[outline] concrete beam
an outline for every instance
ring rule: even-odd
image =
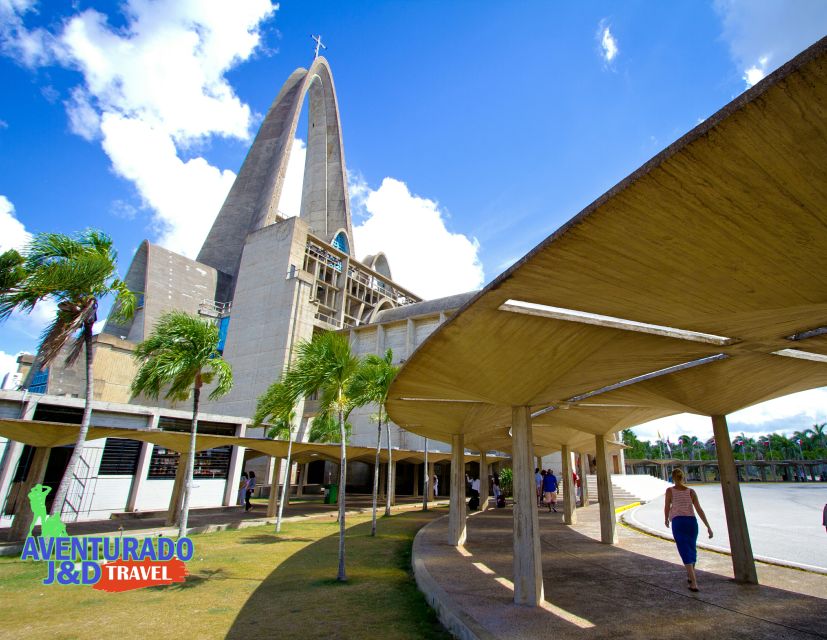
[[[598,496],[599,503],[601,531],[601,542],[608,544],[616,544],[618,541],[616,529],[616,524],[613,495],[611,483],[606,444],[604,436],[595,435],[596,451]]]
[[[733,456],[726,418],[722,415],[711,416],[717,453],[719,471],[730,544],[735,582],[758,584],[757,574],[738,480],[738,476]]]
[[[514,502],[513,515],[513,565],[514,603],[520,605],[539,606],[544,599],[539,522],[536,500],[536,486],[534,472],[533,440],[531,422],[531,410],[528,406],[512,407],[512,449]]]
[[[576,508],[576,489],[572,477],[573,470],[572,459],[572,453],[568,445],[562,445],[562,467],[564,500],[564,523],[570,525],[577,523]]]
[[[452,444],[450,501],[448,543],[453,546],[462,546],[466,539],[466,525],[467,511],[465,501],[464,444],[464,438],[462,434],[452,435]]]

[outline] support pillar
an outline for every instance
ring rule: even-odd
[[[306,480],[309,464],[309,462],[299,466],[297,462],[298,479],[297,486],[297,496],[303,496],[303,491],[306,484]]]
[[[273,462],[272,476],[267,508],[266,515],[269,518],[275,517],[277,513],[279,497],[279,490],[282,472],[284,458],[274,457]]]
[[[24,445],[15,441],[9,440],[6,445],[2,461],[0,461],[0,517],[5,511],[4,507],[12,484],[12,480],[20,459]]]
[[[738,479],[737,469],[734,461],[726,419],[724,415],[712,416],[713,430],[716,445],[720,478],[730,543],[735,582],[758,584],[757,575]]]
[[[10,541],[18,541],[23,540],[28,536],[34,517],[30,505],[28,493],[36,485],[42,483],[51,451],[51,447],[36,447],[32,459],[25,482],[21,486],[17,501],[15,512],[8,539]]]
[[[466,523],[467,513],[465,501],[464,440],[464,434],[452,435],[451,467],[450,472],[450,498],[448,543],[453,546],[462,546],[466,539]]]
[[[183,489],[187,480],[187,452],[180,452],[174,481],[167,514],[166,523],[167,526],[173,526],[179,524],[180,512],[183,500]]]
[[[138,461],[132,483],[130,487],[125,510],[130,513],[135,511],[141,487],[147,476],[154,446],[152,443],[144,442],[141,446]]]
[[[379,486],[378,495],[384,497],[386,493],[387,481],[387,471],[388,465],[385,463],[380,463],[379,476]]]
[[[568,445],[562,445],[562,467],[564,500],[564,523],[568,525],[576,524],[577,520],[575,502],[576,504],[576,488],[573,481],[572,475],[573,471],[572,458],[572,453]]]
[[[434,489],[435,463],[431,462],[428,465],[428,472],[427,495],[428,502],[432,502],[435,500]]]
[[[544,598],[538,510],[536,504],[536,486],[534,475],[533,437],[531,422],[531,408],[523,406],[512,408],[512,451],[514,500],[513,517],[513,563],[514,603],[522,605],[539,606]]]
[[[590,468],[589,470],[588,454],[585,452],[581,452],[580,459],[580,467],[581,495],[581,507],[585,507],[589,505],[589,494],[588,479]]]
[[[389,466],[388,472],[390,473],[390,505],[395,507],[396,487],[396,482],[397,476],[396,471],[397,463],[394,459]]]
[[[479,480],[480,488],[479,492],[480,508],[483,512],[487,508],[489,495],[489,477],[486,451],[480,451],[480,464]]]
[[[597,482],[601,530],[601,542],[608,544],[617,544],[617,538],[614,502],[607,456],[606,444],[604,436],[598,435],[594,437],[596,442]]]
[[[412,464],[413,480],[413,497],[420,497],[420,478],[419,480],[420,472],[420,465],[416,463]]]

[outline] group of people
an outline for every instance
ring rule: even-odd
[[[535,469],[535,478],[538,507],[547,506],[549,512],[557,512],[556,506],[558,490],[559,487],[557,478],[551,469],[545,470],[541,470],[539,467]]]
[[[254,471],[242,473],[238,489],[238,505],[245,504],[245,512],[253,509],[250,500],[256,485],[256,477]]]

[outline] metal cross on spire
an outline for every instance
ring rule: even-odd
[[[315,48],[315,52],[314,59],[319,56],[319,49],[321,48],[326,50],[327,48],[322,42],[321,35],[311,35],[311,38],[316,42]]]

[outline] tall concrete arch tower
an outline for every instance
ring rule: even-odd
[[[325,242],[347,247],[347,253],[352,254],[353,239],[339,110],[331,69],[325,58],[318,56],[308,70],[300,67],[290,75],[272,104],[231,189],[198,256],[198,261],[232,277],[237,277],[245,240],[249,234],[277,222],[282,218],[278,209],[282,194],[290,153],[305,99],[309,100],[307,147],[300,218],[308,224],[311,233]]]

